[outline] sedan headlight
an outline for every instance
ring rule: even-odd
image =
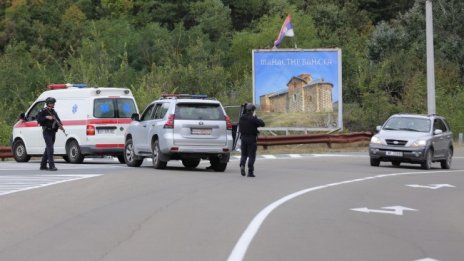
[[[411,147],[422,147],[426,146],[427,142],[427,140],[421,139],[417,140],[415,140],[411,145]]]
[[[380,138],[376,136],[372,136],[370,143],[375,144],[382,144],[382,140]]]

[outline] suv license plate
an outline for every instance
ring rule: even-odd
[[[212,130],[210,129],[200,128],[202,129],[196,128],[192,128],[191,130],[191,134],[194,135],[211,135]]]
[[[100,134],[114,134],[115,132],[115,130],[113,129],[97,129],[97,133]]]
[[[401,157],[403,156],[403,152],[393,151],[386,151],[386,155],[389,156],[394,156]]]

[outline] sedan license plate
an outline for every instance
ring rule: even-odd
[[[392,156],[401,157],[403,156],[403,152],[397,151],[386,151],[386,155],[388,156]]]
[[[194,135],[211,135],[212,129],[206,128],[192,128],[191,130],[191,134]]]
[[[115,133],[115,129],[97,129],[97,133],[100,134],[113,134]]]

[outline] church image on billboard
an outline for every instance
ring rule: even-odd
[[[271,92],[260,96],[260,109],[264,112],[333,112],[332,95],[333,84],[324,81],[324,79],[313,79],[309,73],[305,73],[297,76],[293,76],[289,81],[286,88],[276,92]]]

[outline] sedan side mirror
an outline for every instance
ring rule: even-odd
[[[20,120],[26,121],[26,117],[24,112],[20,114],[19,117]]]
[[[436,129],[435,131],[434,129],[434,135],[438,135],[443,133],[444,132],[440,129]]]
[[[376,125],[376,131],[379,132],[380,131],[382,126],[378,125],[377,127]]]
[[[139,121],[140,119],[139,118],[139,114],[138,113],[134,113],[131,115],[131,119],[135,121]]]

